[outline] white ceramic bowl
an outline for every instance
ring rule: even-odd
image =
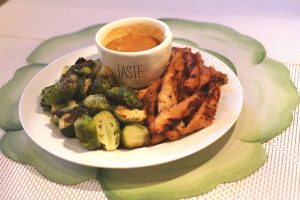
[[[163,72],[167,63],[168,63],[171,53],[172,45],[172,39],[173,35],[168,26],[163,22],[156,19],[143,17],[136,17],[132,18],[128,18],[115,21],[105,25],[98,30],[95,39],[99,53],[104,65],[110,68],[116,78],[121,82],[131,87],[136,88],[144,87],[150,84],[154,80],[159,78]],[[109,49],[105,47],[112,40],[122,36],[127,35],[129,31],[140,33],[154,37],[160,37],[161,43],[153,48],[147,50],[134,52],[121,52]]]

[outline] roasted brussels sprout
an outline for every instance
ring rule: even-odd
[[[68,69],[67,73],[74,73],[80,77],[91,77],[93,73],[93,71],[92,70],[95,65],[94,61],[92,60],[88,60],[88,61],[81,57],[75,63],[75,65],[73,65]]]
[[[99,72],[101,71],[102,67],[102,61],[100,59],[96,59],[98,60],[95,60],[95,65],[92,69],[93,74],[95,75]]]
[[[128,124],[130,125],[126,125],[122,131],[121,136],[121,141],[122,145],[126,148],[136,148],[144,146],[149,144],[150,139],[148,130],[146,127],[139,124]]]
[[[75,137],[75,135],[74,124],[77,119],[83,115],[88,114],[88,110],[86,108],[79,106],[78,106],[70,112],[63,114],[59,120],[59,129],[61,130],[62,134],[66,136],[67,137]]]
[[[57,114],[57,112],[61,110],[60,114],[59,115],[60,117],[64,114],[71,111],[72,110],[77,106],[77,105],[76,101],[72,100],[65,103],[57,104],[55,104],[51,105],[51,108],[50,113],[53,114]]]
[[[119,146],[120,140],[120,127],[118,122],[113,115],[113,114],[108,111],[102,111],[95,116],[94,115],[93,120],[96,126],[98,136],[99,136],[100,141],[104,148],[105,149],[109,151],[115,150]]]
[[[90,95],[83,100],[83,105],[87,108],[93,110],[98,110],[96,111],[105,110],[110,110],[111,108],[111,106],[104,95],[102,94],[98,94],[94,95]]]
[[[144,122],[146,118],[146,114],[145,110],[133,109],[129,109],[123,106],[119,106],[121,105],[114,107],[114,113],[117,118],[124,123],[142,123]]]
[[[112,87],[112,86],[109,80],[105,77],[95,77],[95,78],[92,82],[89,88],[88,93],[91,94],[102,94],[106,93],[106,91],[111,89]]]
[[[86,149],[91,150],[97,149],[101,147],[101,144],[99,139],[98,136],[95,124],[94,124],[93,120],[90,116],[86,115],[82,115],[81,117],[76,120],[75,125],[74,123],[76,137],[79,141]]]
[[[76,95],[76,99],[78,100],[82,100],[87,96],[87,92],[89,87],[91,83],[91,79],[89,78],[85,78],[83,77],[79,79],[78,86],[78,90]]]
[[[72,100],[70,101],[66,104],[62,105],[61,103],[58,107],[58,109],[54,110],[52,106],[52,108],[51,112],[56,114],[56,115],[60,117],[66,113],[70,112],[77,108],[79,105],[75,102],[77,101]]]
[[[74,122],[73,122],[71,113],[67,113],[65,114],[60,118],[58,123],[59,127],[60,130],[63,135],[67,137],[73,138],[75,137]]]
[[[60,95],[63,101],[65,102],[71,100],[76,93],[78,89],[78,78],[76,74],[72,73],[66,73],[65,75],[64,73],[59,81],[59,87]]]
[[[109,81],[112,86],[119,85],[119,83],[115,78],[110,68],[106,65],[101,68],[101,69],[96,75],[100,77],[106,77]]]
[[[118,104],[124,104],[131,108],[135,108],[142,109],[143,107],[142,103],[139,101],[134,91],[131,89],[127,87],[115,87],[110,90],[106,92],[107,97],[111,100]]]
[[[61,103],[61,98],[60,94],[59,85],[57,82],[56,84],[49,86],[43,89],[41,93],[42,98],[41,101],[41,106],[45,107],[46,106],[50,106],[54,104],[58,104]]]

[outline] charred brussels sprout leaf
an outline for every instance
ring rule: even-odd
[[[60,117],[61,117],[61,116],[74,110],[79,106],[76,102],[77,101],[71,100],[73,101],[70,101],[66,104],[65,105],[60,107],[56,110],[54,111],[52,106],[52,108],[53,112],[51,112],[55,114]]]
[[[95,62],[92,60],[88,60],[88,61],[83,58],[79,58],[76,62],[74,66],[73,64],[68,70],[67,73],[74,73],[80,77],[85,77],[87,78],[92,76],[93,74],[93,69],[95,66]]]
[[[77,64],[81,64],[87,61],[85,58],[81,57],[80,57],[76,60],[75,65]]]
[[[79,79],[78,84],[78,90],[76,95],[76,99],[78,100],[82,100],[87,96],[87,92],[89,87],[91,83],[91,79],[82,77],[82,78]]]
[[[113,87],[112,86],[109,80],[105,77],[96,77],[92,82],[89,88],[89,94],[102,94],[107,93],[105,92],[109,90]]]
[[[142,109],[143,105],[142,104],[138,99],[135,92],[131,89],[126,87],[115,87],[106,92],[107,97],[114,102],[118,104],[124,104],[129,107],[131,108],[135,108]]]
[[[74,69],[74,73],[75,71],[77,75],[78,74],[79,76],[88,77],[92,74],[92,71],[89,67],[85,66],[79,66],[79,67]]]
[[[116,149],[119,145],[120,141],[120,127],[118,122],[113,115],[113,114],[108,111],[102,111],[93,117],[93,120],[96,126],[97,132],[99,139],[105,150],[111,151]]]
[[[102,61],[100,59],[96,59],[98,60],[95,60],[95,65],[92,70],[94,72],[92,73],[96,75],[99,71],[100,72],[102,68]]]
[[[82,116],[76,120],[75,125],[74,123],[76,137],[79,141],[86,149],[91,150],[97,149],[100,148],[101,145],[99,140],[97,132],[96,127],[91,117],[87,115],[84,115]]]
[[[60,95],[63,100],[64,101],[68,101],[72,99],[76,93],[78,89],[78,78],[76,74],[72,73],[66,73],[68,74],[63,74],[59,82],[59,85]]]
[[[69,113],[64,114],[61,118],[60,118],[58,122],[59,128],[62,134],[66,137],[74,138],[75,136],[74,123],[72,119],[72,115]]]
[[[87,109],[80,106],[78,106],[70,112],[63,114],[61,118],[60,118],[58,123],[59,125],[59,129],[61,130],[62,134],[66,136],[67,137],[75,137],[75,133],[74,124],[77,119],[83,115],[87,115],[88,114],[88,110]]]

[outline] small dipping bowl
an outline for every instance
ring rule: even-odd
[[[153,81],[159,78],[163,72],[171,56],[172,40],[173,35],[168,26],[163,22],[156,19],[144,17],[136,17],[132,18],[128,18],[115,21],[105,25],[98,30],[95,38],[98,50],[104,66],[109,67],[115,77],[120,82],[132,88],[139,88],[147,86]],[[106,47],[108,43],[118,38],[129,35],[129,34],[136,35],[142,35],[152,37],[160,42],[158,45],[150,49],[132,52],[123,52],[110,49]]]

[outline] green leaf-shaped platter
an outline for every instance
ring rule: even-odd
[[[298,103],[298,96],[296,88],[289,77],[289,72],[283,64],[266,57],[265,49],[259,42],[224,25],[178,19],[160,19],[169,25],[175,37],[175,42],[199,48],[219,58],[235,71],[242,85],[244,96],[244,104],[241,114],[236,123],[221,139],[204,149],[187,157],[168,163],[151,167],[132,169],[97,169],[97,177],[103,189],[109,199],[175,199],[199,195],[212,189],[219,184],[244,178],[258,169],[265,163],[267,156],[262,143],[271,139],[284,131],[292,121],[292,113]],[[11,101],[0,101],[0,111],[5,111],[7,115],[1,115],[0,120],[1,128],[8,131],[21,129],[16,107],[24,86],[43,65],[34,64],[39,63],[48,64],[54,60],[68,53],[94,44],[94,36],[96,32],[103,24],[99,24],[71,34],[55,37],[44,42],[36,49],[32,53],[27,60],[30,65],[23,71],[18,71],[13,79],[0,89],[0,95]],[[74,184],[96,176],[94,168],[81,167],[71,163],[67,166],[74,166],[70,172],[53,174],[53,168],[57,167],[61,172],[65,172],[63,168],[58,166],[64,166],[64,161],[57,158],[53,159],[49,155],[44,157],[43,161],[37,161],[31,158],[39,158],[46,153],[39,147],[32,144],[22,130],[15,132],[7,132],[0,141],[1,152],[15,161],[32,165],[47,178],[58,183],[67,184]],[[76,173],[81,175],[75,177]]]

